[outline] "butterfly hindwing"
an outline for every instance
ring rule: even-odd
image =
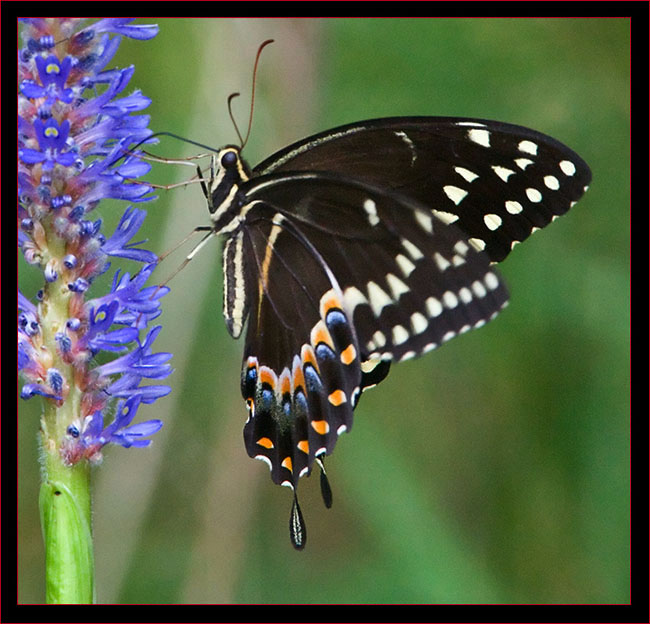
[[[295,487],[300,476],[309,473],[317,456],[333,451],[337,437],[351,426],[353,406],[360,390],[362,376],[358,354],[359,348],[353,326],[344,309],[338,284],[327,266],[291,222],[273,207],[263,202],[255,202],[243,229],[244,253],[248,263],[246,284],[250,291],[250,306],[242,375],[242,391],[250,412],[244,434],[248,455],[268,461],[274,482]]]
[[[406,197],[361,183],[330,175],[276,174],[251,182],[248,194],[254,198],[260,191],[293,223],[337,279],[347,314],[352,320],[361,350],[362,370],[368,373],[379,359],[387,361],[412,357],[432,349],[457,334],[485,323],[501,309],[507,300],[507,293],[497,274],[490,266],[487,256],[472,248],[462,231],[438,218],[423,206]],[[291,197],[302,197],[296,205],[291,205]]]
[[[415,202],[370,186],[333,177],[277,176],[244,187],[251,202],[241,231],[230,240],[241,241],[241,257],[246,260],[242,279],[248,293],[248,324],[242,374],[242,392],[250,412],[244,434],[248,455],[268,461],[274,482],[295,487],[300,476],[309,473],[317,457],[331,453],[339,435],[352,427],[352,412],[363,389],[384,379],[391,361],[421,355],[457,334],[490,320],[505,304],[508,294],[485,256],[470,246],[459,229],[436,218]],[[236,252],[224,253],[227,282],[237,284]],[[339,234],[333,234],[331,223],[346,224]],[[290,203],[293,196],[301,196],[299,204]],[[263,189],[264,201],[255,199]]]

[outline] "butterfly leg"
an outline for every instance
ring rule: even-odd
[[[204,180],[203,175],[201,168],[197,166],[198,179],[200,182],[203,193],[205,197],[209,202],[210,199],[209,192]],[[213,167],[211,163],[212,179],[214,178]]]
[[[195,233],[202,231],[208,231],[208,233],[194,248],[186,258],[172,274],[155,289],[150,298],[153,300],[161,289],[187,265],[196,254],[207,242],[210,238],[216,234],[214,230],[211,226],[199,226],[194,229],[178,243],[162,255],[158,257],[157,264],[159,264],[170,254],[191,238]]]
[[[148,186],[157,189],[166,191],[171,190],[175,188],[184,187],[190,184],[198,182],[202,185],[204,185],[204,180],[199,178],[199,179],[193,177],[188,180],[172,184],[167,185],[163,185],[150,182],[132,182],[135,184],[140,184]]]
[[[193,236],[197,233],[203,231],[210,231],[213,229],[212,226],[198,226],[182,239],[171,248],[158,257],[158,263],[162,262],[168,256],[175,251],[189,240]]]
[[[191,162],[187,162],[205,158],[211,155],[206,153],[187,157],[183,159],[169,159],[153,155],[143,150],[136,156],[143,160],[166,164],[177,164],[191,166],[195,165]]]
[[[192,236],[196,233],[202,231],[209,231],[192,250],[181,264],[177,268],[161,285],[161,287],[165,285],[183,269],[192,260],[211,238],[216,235],[216,231],[210,226],[199,226],[190,232],[185,238],[159,258],[159,262],[169,255],[173,251],[183,244]]]

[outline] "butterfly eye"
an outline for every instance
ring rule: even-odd
[[[238,159],[237,153],[233,151],[226,151],[221,158],[221,164],[224,168],[228,168],[233,167],[236,163]]]

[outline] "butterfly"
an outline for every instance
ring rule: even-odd
[[[588,166],[576,153],[556,140],[526,127],[479,119],[440,117],[398,117],[361,121],[322,132],[284,148],[251,169],[242,158],[240,146],[226,145],[212,156],[211,173],[203,188],[211,217],[208,236],[223,235],[223,315],[230,335],[236,339],[246,330],[240,388],[249,414],[243,432],[247,454],[268,464],[273,482],[293,489],[289,537],[297,550],[305,546],[306,530],[296,491],[300,479],[318,465],[324,505],[332,505],[332,493],[322,460],[333,451],[340,435],[350,430],[361,393],[385,379],[392,363],[417,357],[494,318],[508,301],[508,291],[493,265],[506,257],[515,245],[569,210],[586,190],[592,176]]]

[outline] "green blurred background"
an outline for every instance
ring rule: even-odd
[[[241,433],[247,413],[238,389],[243,343],[231,340],[222,321],[220,246],[214,243],[171,283],[172,292],[164,299],[158,350],[174,352],[173,394],[138,413],[141,419],[162,418],[166,425],[148,450],[107,449],[104,465],[95,471],[95,526],[98,602],[368,603],[443,602],[623,603],[629,601],[629,93],[629,19],[154,19],[138,21],[160,24],[160,35],[151,42],[124,40],[114,64],[137,66],[131,85],[151,97],[151,128],[172,131],[216,147],[237,140],[225,106],[229,92],[243,93],[233,106],[243,133],[247,122],[253,59],[258,45],[268,37],[277,40],[261,57],[253,131],[244,154],[252,165],[292,141],[336,125],[373,117],[401,115],[444,115],[489,118],[530,126],[567,143],[591,165],[594,179],[588,194],[569,214],[518,248],[500,267],[511,290],[511,306],[486,328],[460,336],[426,357],[395,366],[386,381],[362,399],[351,434],[343,436],[328,464],[335,506],[324,509],[315,477],[301,482],[301,504],[309,533],[306,550],[294,552],[287,537],[291,492],[272,484],[266,466],[247,457]],[[36,434],[40,407],[36,399],[19,407],[19,602],[42,602],[44,556],[38,521]],[[209,217],[198,185],[160,193],[141,232],[159,254]],[[163,184],[187,179],[194,173],[188,166],[156,165],[149,179]],[[169,158],[195,154],[198,149],[165,137],[152,151]],[[38,273],[20,263],[21,289],[32,296],[40,286]],[[124,207],[108,202],[98,210],[111,232]],[[159,268],[160,282],[180,263],[189,246],[170,257]],[[106,274],[95,292],[108,288]]]

